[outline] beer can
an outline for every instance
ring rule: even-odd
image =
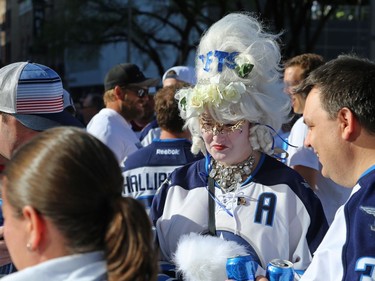
[[[269,281],[293,281],[294,279],[294,274],[293,265],[294,264],[289,261],[280,259],[275,259],[271,261],[270,261],[267,267],[267,269],[266,276]]]
[[[232,257],[227,259],[226,268],[228,279],[239,281],[254,281],[258,265],[256,261],[253,259],[251,255],[248,255],[244,256],[238,256]]]

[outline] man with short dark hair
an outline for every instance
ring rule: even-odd
[[[110,70],[105,77],[104,84],[105,91],[103,99],[104,99],[105,107],[93,117],[87,126],[87,131],[99,139],[109,147],[114,153],[120,164],[123,163],[127,156],[142,147],[137,136],[132,130],[130,123],[131,120],[143,115],[144,109],[148,99],[148,88],[156,86],[159,82],[158,79],[146,78],[136,65],[127,63],[123,63],[115,66]]]
[[[304,111],[304,121],[308,128],[308,132],[305,142],[305,146],[312,146],[322,165],[322,174],[343,186],[352,188],[351,195],[347,201],[337,212],[333,222],[320,245],[314,254],[313,260],[301,280],[321,280],[334,281],[375,280],[375,173],[375,63],[353,56],[339,56],[338,58],[327,63],[311,73],[302,86],[301,91],[308,94]]]

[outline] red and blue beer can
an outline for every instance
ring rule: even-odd
[[[294,279],[294,274],[293,265],[294,264],[289,261],[280,259],[275,259],[271,261],[270,261],[267,267],[267,271],[266,276],[269,281],[293,281]]]
[[[255,261],[251,255],[247,255],[245,256],[238,256],[232,257],[227,259],[226,268],[227,275],[229,280],[244,281],[253,281],[257,278],[255,276],[258,266],[257,262]]]

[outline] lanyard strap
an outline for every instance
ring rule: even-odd
[[[208,185],[209,189],[208,198],[209,216],[208,225],[208,231],[209,235],[214,236],[216,236],[216,232],[215,213],[215,202],[213,198],[215,196],[215,192],[214,179],[210,177],[208,177]]]

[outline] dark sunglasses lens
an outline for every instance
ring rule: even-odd
[[[148,90],[146,89],[139,89],[138,91],[138,95],[139,97],[143,97],[147,95],[148,94]]]

